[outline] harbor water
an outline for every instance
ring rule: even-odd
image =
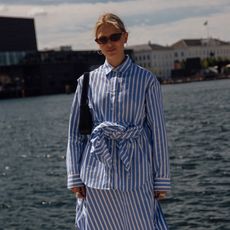
[[[163,97],[169,144],[172,185],[172,190],[166,200],[162,201],[162,207],[165,213],[170,230],[225,230],[230,229],[230,80],[219,80],[184,84],[166,85],[162,86]],[[69,115],[73,94],[69,95],[57,95],[28,98],[1,100],[0,105],[0,230],[67,230],[74,229],[75,199],[71,192],[66,189],[66,177],[65,156]]]

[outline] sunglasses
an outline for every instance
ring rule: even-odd
[[[103,44],[103,45],[108,43],[109,41],[114,42],[118,41],[120,40],[123,33],[114,33],[107,37],[106,36],[102,36],[98,38],[95,39],[95,41],[99,44]]]

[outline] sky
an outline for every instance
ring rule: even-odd
[[[36,31],[38,48],[39,50],[56,48],[62,46],[72,46],[73,50],[85,50],[98,49],[97,45],[94,41],[94,27],[97,20],[100,15],[108,12],[116,13],[124,22],[129,33],[128,45],[137,45],[150,43],[164,45],[170,45],[182,39],[190,38],[195,39],[211,37],[226,41],[230,41],[230,31],[229,27],[230,17],[230,0],[117,0],[119,1],[95,0],[0,0],[0,16],[21,17],[34,18]],[[208,22],[206,26],[203,23]]]

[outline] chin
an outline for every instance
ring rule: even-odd
[[[106,52],[107,56],[113,57],[114,56],[118,55],[118,52],[115,50],[111,51]]]

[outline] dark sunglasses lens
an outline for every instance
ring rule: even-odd
[[[104,36],[99,38],[98,37],[97,42],[100,44],[106,44],[108,42],[108,38]]]
[[[112,34],[110,37],[111,42],[112,41],[116,41],[120,40],[122,33],[118,33],[116,34]]]
[[[114,41],[119,41],[121,39],[122,33],[115,33],[117,34],[113,34],[108,37],[104,36],[100,37],[94,40],[96,41],[96,42],[100,44],[104,44],[108,43],[109,40],[113,41],[116,42]]]

